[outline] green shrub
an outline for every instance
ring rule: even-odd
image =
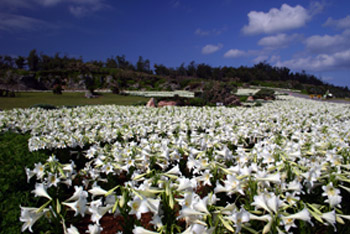
[[[41,108],[47,110],[52,110],[57,109],[57,107],[53,105],[49,104],[35,104],[30,107],[32,108]]]
[[[192,106],[205,106],[207,104],[205,100],[201,98],[197,97],[193,98],[191,98],[187,100],[187,104],[185,105]]]
[[[248,97],[249,96],[238,96],[240,100],[240,102],[246,102],[246,101]]]
[[[253,106],[258,107],[262,106],[262,103],[260,101],[255,102],[255,105]]]
[[[27,183],[27,179],[25,171],[25,167],[33,167],[34,163],[45,162],[47,158],[46,154],[38,152],[28,152],[28,141],[29,135],[23,135],[12,133],[1,133],[0,136],[0,213],[0,233],[20,233],[22,224],[19,220],[20,214],[20,205],[28,207],[39,207],[38,199],[33,197],[32,191],[34,187],[34,181]],[[35,230],[49,230],[50,228],[46,226],[46,219],[40,219],[33,227],[34,233],[40,233]]]
[[[255,99],[267,99],[265,98],[275,99],[275,91],[271,89],[270,89],[263,88],[259,90],[254,96]]]

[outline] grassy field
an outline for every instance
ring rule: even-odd
[[[31,107],[32,105],[39,104],[48,104],[58,106],[94,105],[105,104],[131,105],[146,101],[150,98],[139,97],[133,96],[123,96],[110,93],[103,93],[99,98],[88,99],[84,97],[84,93],[64,93],[61,95],[54,95],[53,93],[37,92],[39,93],[21,92],[15,94],[18,95],[14,98],[10,98],[4,97],[0,99],[0,109],[25,108]]]

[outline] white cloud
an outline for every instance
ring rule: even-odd
[[[176,0],[177,1],[172,1],[172,7],[177,8],[180,6],[180,1]]]
[[[341,69],[350,70],[350,49],[344,51],[327,54],[320,54],[316,56],[301,57],[285,61],[280,61],[276,63],[276,66],[281,67],[288,67],[294,69],[300,70],[315,71],[332,71]]]
[[[54,7],[59,4],[65,4],[70,13],[75,16],[80,17],[88,14],[94,12],[107,8],[111,8],[111,6],[105,3],[105,0],[0,0],[0,9],[5,9],[7,13],[15,11],[20,8],[33,8],[37,6],[46,7]]]
[[[258,41],[258,45],[273,49],[286,47],[291,43],[302,36],[298,35],[298,34],[289,35],[285,34],[278,34],[273,36],[268,36],[263,38]]]
[[[34,0],[40,5],[46,7],[53,7],[59,4],[63,4],[64,3],[68,5],[68,9],[71,14],[77,17],[82,17],[90,13],[98,11],[102,9],[109,8],[111,7],[103,2],[105,1],[103,0]]]
[[[211,33],[210,32],[209,30],[203,30],[199,28],[195,30],[195,34],[198,35],[203,36],[207,36]]]
[[[345,16],[347,17],[337,20],[336,20],[331,17],[328,18],[324,25],[325,26],[333,26],[340,29],[350,28],[350,15]]]
[[[253,58],[253,62],[257,64],[257,63],[267,61],[269,57],[270,56],[265,55],[261,55],[259,56],[254,59]]]
[[[235,58],[243,56],[245,56],[247,53],[244,51],[236,49],[231,49],[225,53],[224,56],[226,58]]]
[[[57,5],[57,4],[62,2],[62,0],[36,0],[40,5],[47,6],[52,6]]]
[[[332,53],[344,50],[350,48],[350,30],[346,30],[341,34],[337,34],[332,36],[328,35],[321,36],[319,35],[315,35],[308,38],[304,41],[307,50],[313,53]]]
[[[326,3],[323,1],[322,3],[318,2],[311,2],[309,9],[310,15],[313,16],[317,14],[319,14],[324,10]]]
[[[52,26],[47,22],[30,17],[19,15],[14,14],[0,13],[0,30],[9,31],[31,31],[40,29],[44,28],[48,28]]]
[[[29,8],[30,6],[30,2],[25,0],[1,0],[0,3],[0,8],[2,9],[6,8],[7,9],[11,9],[11,10],[19,8]]]
[[[223,32],[227,30],[227,27],[223,27],[218,29],[204,30],[200,28],[197,28],[194,33],[197,35],[204,36],[215,35],[219,35],[223,33]]]
[[[216,52],[222,48],[223,46],[223,45],[219,43],[218,45],[214,45],[210,44],[207,45],[202,48],[202,54],[211,54]]]
[[[292,29],[299,28],[305,25],[306,23],[311,17],[306,9],[299,5],[292,7],[287,4],[283,4],[280,9],[273,8],[267,13],[262,12],[252,11],[248,13],[249,24],[244,26],[242,30],[245,34],[274,33],[284,31]]]

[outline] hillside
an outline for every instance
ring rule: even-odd
[[[192,91],[201,90],[213,82],[223,82],[237,87],[260,86],[293,89],[299,90],[303,93],[308,94],[325,94],[327,90],[335,96],[341,98],[350,97],[350,90],[346,87],[341,87],[326,83],[313,75],[305,73],[292,72],[286,67],[281,68],[272,66],[264,62],[262,62],[251,67],[213,67],[203,63],[197,64],[193,61],[185,67],[184,63],[176,68],[169,68],[160,64],[154,64],[154,69],[150,69],[150,62],[148,59],[144,60],[140,55],[138,62],[134,65],[127,61],[124,56],[117,56],[114,58],[108,58],[105,62],[101,61],[94,61],[84,62],[82,58],[70,58],[66,56],[62,57],[57,54],[52,57],[43,54],[37,55],[35,49],[26,57],[21,57],[13,58],[9,56],[0,56],[0,88],[10,90],[49,90],[57,88],[66,90],[83,89],[110,89],[116,93],[122,90],[153,90],[160,91],[183,90],[183,89]]]

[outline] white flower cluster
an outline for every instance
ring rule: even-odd
[[[189,91],[184,90],[168,91],[138,91],[126,90],[122,92],[130,95],[146,97],[173,97],[176,95],[180,96],[178,97],[183,97],[192,98],[194,97],[194,93]]]
[[[341,202],[350,190],[350,105],[322,103],[287,97],[257,108],[195,107],[177,107],[155,108],[116,106],[91,106],[47,111],[35,109],[17,109],[0,113],[0,131],[30,132],[29,147],[31,151],[43,149],[50,150],[70,149],[83,152],[86,163],[79,168],[77,160],[63,165],[52,155],[45,164],[37,163],[33,169],[27,169],[28,179],[35,177],[37,181],[33,194],[48,200],[41,208],[22,207],[21,220],[24,224],[22,231],[30,228],[41,216],[60,218],[66,233],[77,233],[78,229],[73,224],[67,229],[62,210],[74,211],[73,216],[90,216],[92,223],[88,228],[88,233],[99,233],[103,229],[99,221],[106,215],[122,216],[126,219],[135,219],[133,233],[220,233],[245,231],[266,233],[271,232],[289,233],[302,222],[304,228],[317,224],[331,225],[336,228],[337,223],[344,224],[344,219],[350,219],[344,212],[348,212],[350,206]],[[68,189],[74,187],[74,192],[61,201],[56,193],[48,192],[62,187]],[[154,230],[146,230],[141,221],[146,213],[153,217],[149,223]]]
[[[260,92],[260,89],[244,88],[238,88],[236,94],[237,95],[243,95],[247,96],[256,94],[259,90]]]

